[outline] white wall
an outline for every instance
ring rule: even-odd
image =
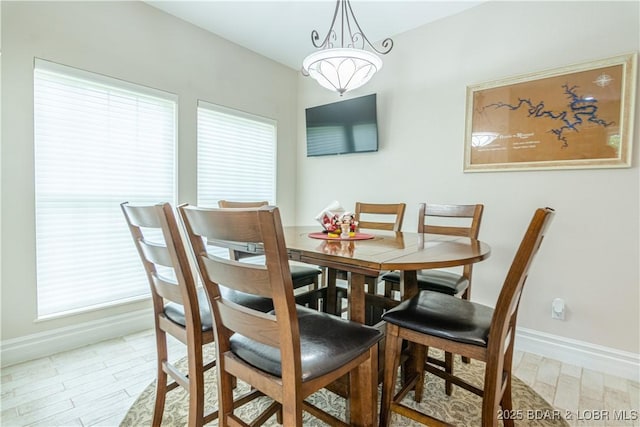
[[[491,2],[394,37],[395,47],[384,59],[384,69],[368,84],[350,96],[378,93],[380,152],[374,153],[315,158],[305,158],[304,108],[339,100],[338,96],[320,88],[312,79],[300,77],[299,101],[297,223],[312,224],[314,215],[328,202],[337,198],[348,210],[356,200],[372,202],[407,202],[406,231],[416,228],[417,206],[420,202],[485,203],[485,210],[480,237],[492,246],[492,256],[474,268],[473,300],[493,305],[519,242],[535,208],[551,205],[558,212],[530,275],[520,309],[518,326],[636,354],[640,353],[639,204],[638,133],[640,108],[636,108],[633,165],[630,169],[571,170],[462,173],[466,85],[638,51],[639,45],[639,2],[597,2]],[[568,313],[565,321],[551,320],[550,305],[555,296],[566,299]]]
[[[296,72],[164,13],[141,2],[10,2],[2,1],[2,227],[2,340],[15,340],[25,336],[40,337],[48,331],[74,327],[85,322],[108,331],[101,319],[117,315],[127,324],[127,313],[151,306],[147,301],[49,321],[36,322],[33,141],[33,60],[37,57],[179,94],[178,202],[196,203],[196,103],[200,99],[275,119],[278,123],[278,159],[277,203],[282,209],[285,222],[294,223],[295,159],[288,154],[296,149]],[[122,329],[113,327],[114,334]]]

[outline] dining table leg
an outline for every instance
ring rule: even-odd
[[[400,300],[402,301],[408,299],[412,297],[418,293],[417,272],[416,270],[404,270],[400,272]]]
[[[331,314],[339,315],[341,308],[341,301],[338,300],[336,283],[337,277],[337,270],[333,268],[325,267],[323,274],[324,285],[326,288],[326,300],[324,303],[324,311]]]
[[[348,284],[347,293],[348,295],[349,319],[358,323],[365,324],[365,275],[353,272],[348,272]]]

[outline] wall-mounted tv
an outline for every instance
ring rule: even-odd
[[[365,96],[314,107],[306,108],[306,117],[307,157],[378,151],[378,140],[376,106],[376,94]]]

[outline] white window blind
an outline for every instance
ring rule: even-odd
[[[149,291],[142,264],[136,251],[119,205],[124,201],[149,204],[166,201],[175,202],[175,161],[177,96],[163,92],[42,60],[36,60],[34,72],[34,127],[35,163],[37,296],[39,318],[86,310],[148,296]]]
[[[200,101],[197,112],[198,129],[197,140],[197,191],[198,205],[202,206],[217,207],[218,201],[223,199],[235,201],[260,201],[265,200],[275,204],[276,160],[276,121]]]

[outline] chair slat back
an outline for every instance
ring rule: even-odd
[[[300,350],[298,326],[292,282],[282,227],[278,208],[270,206],[240,209],[207,209],[184,205],[178,208],[195,254],[200,274],[212,306],[218,344],[223,345],[234,332],[249,338],[281,349],[284,364],[285,355],[299,355]],[[267,314],[232,302],[221,295],[219,285],[238,291],[272,299],[275,314]],[[226,259],[210,254],[207,248],[211,246],[230,250],[240,248],[247,252],[264,253],[265,265],[258,265],[235,259]],[[289,360],[293,364],[300,365],[299,361]]]
[[[161,297],[168,300],[179,304],[184,305],[184,299],[179,285],[177,281],[166,278],[161,276],[157,273],[152,275],[151,280],[153,284],[155,292]]]
[[[166,245],[160,245],[153,242],[149,242],[143,239],[139,240],[140,246],[146,260],[156,265],[161,265],[165,267],[172,267],[174,261],[171,256],[168,249]]]
[[[459,205],[429,204],[421,203],[419,206],[418,231],[420,233],[440,234],[467,237],[477,239],[478,237],[481,220],[484,206],[482,204],[468,205]],[[470,219],[469,226],[437,225],[429,223],[430,218],[447,218]]]
[[[253,339],[264,344],[279,348],[280,342],[280,330],[275,316],[254,311],[228,301],[226,302],[217,304],[217,308],[223,321],[224,326],[228,329],[239,334]]]
[[[218,205],[221,208],[254,208],[266,206],[270,203],[267,201],[245,201],[243,202],[239,201],[219,200]],[[232,249],[229,251],[231,259],[239,259],[247,257],[251,257],[255,255],[237,250]]]
[[[133,238],[134,243],[144,266],[151,289],[154,310],[158,315],[164,311],[164,299],[183,305],[188,327],[197,330],[201,330],[201,322],[198,306],[196,284],[190,269],[188,259],[171,206],[167,203],[148,206],[133,206],[125,202],[120,205]],[[162,241],[158,241],[158,235],[162,236]]]
[[[514,331],[521,294],[532,262],[540,246],[551,220],[555,214],[552,208],[541,208],[536,210],[517,251],[505,280],[497,301],[492,320],[491,329],[490,345],[489,352],[493,351],[497,354],[501,353],[506,338],[514,339]]]
[[[359,222],[358,227],[364,229],[372,229],[396,231],[400,231],[403,222],[406,203],[388,204],[381,204],[357,202],[355,209],[355,219]],[[390,217],[390,221],[381,221],[382,216]]]
[[[209,257],[203,257],[202,260],[203,265],[209,277],[215,277],[218,283],[245,293],[251,293],[263,297],[272,298],[272,292],[269,274],[264,265],[257,265],[245,263],[230,262],[227,260],[210,255]]]

